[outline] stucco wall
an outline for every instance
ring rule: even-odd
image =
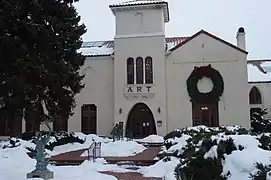
[[[162,127],[157,127],[157,131],[159,135],[164,135],[166,132],[166,113],[165,80],[165,58],[164,54],[165,44],[165,36],[156,36],[154,37],[149,37],[127,38],[121,38],[115,39],[115,50],[114,75],[115,79],[114,92],[114,98],[115,107],[114,116],[116,122],[124,122],[124,126],[126,125],[127,119],[130,111],[134,105],[140,102],[143,102],[148,105],[152,112],[156,121],[163,121]],[[154,84],[150,85],[152,86],[151,91],[155,95],[124,95],[126,83],[127,83],[127,75],[126,77],[127,67],[126,62],[128,57],[132,57],[135,59],[140,56],[144,59],[148,56],[152,57],[153,61],[153,72]],[[120,107],[123,110],[121,114],[119,112]],[[161,111],[162,112],[158,113],[158,108],[160,107]]]
[[[199,66],[211,64],[213,68],[217,69],[223,77],[225,86],[224,92],[219,103],[219,116],[220,125],[228,125],[239,124],[249,128],[249,108],[248,99],[246,55],[204,34],[200,35],[173,52],[167,57],[167,82],[168,92],[167,96],[168,114],[167,118],[169,127],[169,131],[173,130],[178,127],[192,126],[192,108],[189,96],[188,95],[186,85],[186,80],[193,70],[194,66]]]
[[[81,106],[84,104],[95,104],[97,107],[97,134],[102,135],[108,135],[111,131],[114,123],[113,108],[113,85],[114,81],[113,74],[113,64],[114,62],[111,57],[97,57],[95,58],[87,57],[84,66],[81,71],[85,76],[83,83],[85,84],[85,88],[76,96],[76,107],[74,110],[75,114],[69,119],[68,126],[68,131],[81,131]]]
[[[149,33],[151,34],[154,33],[164,34],[165,29],[164,22],[164,17],[162,9],[156,8],[158,9],[143,9],[124,11],[119,11],[115,13],[116,21],[116,37],[131,36],[139,36],[139,35],[144,33],[145,35]]]

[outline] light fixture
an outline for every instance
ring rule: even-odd
[[[201,110],[208,110],[208,107],[201,107]]]
[[[159,114],[161,113],[161,109],[162,108],[158,107],[158,110],[157,110]]]
[[[122,108],[119,109],[119,114],[123,113],[122,112]]]

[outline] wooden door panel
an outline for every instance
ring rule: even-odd
[[[218,102],[214,102],[209,104],[199,104],[192,102],[192,112],[193,126],[201,125],[205,125],[211,127],[219,126],[218,115]]]
[[[83,105],[81,109],[81,130],[83,133],[92,134],[96,134],[97,132],[97,109],[96,105],[92,104],[85,104],[87,105]]]

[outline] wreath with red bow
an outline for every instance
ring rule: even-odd
[[[218,101],[224,91],[224,83],[223,78],[219,72],[215,69],[210,66],[212,65],[207,65],[209,66],[194,67],[194,69],[187,80],[187,89],[188,93],[191,98],[192,101],[199,103],[205,103]],[[210,92],[204,93],[199,91],[197,85],[200,79],[204,78],[202,77],[206,77],[211,79],[213,83],[213,88]]]

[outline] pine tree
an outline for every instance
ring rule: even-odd
[[[84,87],[81,81],[84,77],[79,74],[79,69],[84,63],[85,57],[77,51],[81,47],[82,41],[81,36],[86,32],[85,25],[79,24],[80,18],[72,4],[79,0],[1,0],[0,5],[0,106],[1,114],[7,115],[9,123],[13,125],[22,120],[25,111],[34,112],[39,115],[41,121],[49,118],[46,114],[44,105],[48,111],[50,116],[54,118],[58,117],[67,118],[72,114],[72,110],[75,105],[75,95]],[[13,134],[20,133],[19,127],[13,127]]]
[[[271,132],[271,119],[269,118],[264,117],[264,115],[268,114],[267,111],[267,109],[261,109],[257,112],[254,112],[251,117],[251,131],[255,133]]]

